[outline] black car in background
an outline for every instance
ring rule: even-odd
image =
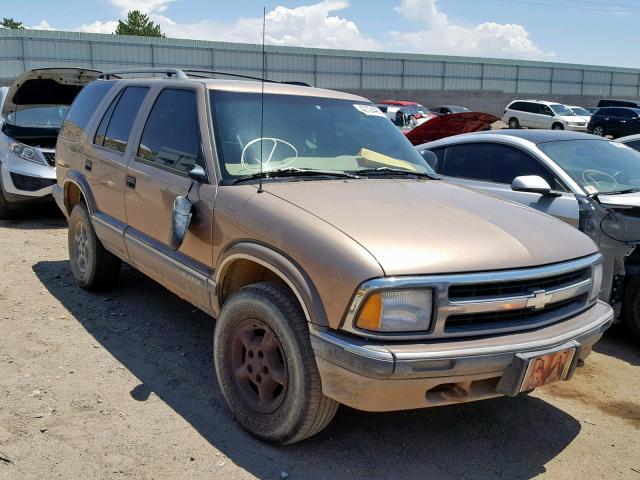
[[[592,116],[587,128],[587,132],[602,136],[610,135],[615,138],[640,133],[640,108],[618,107],[604,107],[598,109]]]
[[[636,108],[640,108],[640,101],[634,100],[629,100],[607,99],[603,99],[599,101],[597,107],[623,107]]]

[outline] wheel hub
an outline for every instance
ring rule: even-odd
[[[89,253],[88,242],[88,231],[83,222],[77,222],[74,234],[74,239],[76,250],[76,264],[80,273],[85,276],[88,266],[88,257]]]
[[[230,364],[232,371],[235,385],[248,406],[258,412],[267,414],[276,411],[285,399],[288,381],[288,374],[285,356],[280,342],[273,332],[264,322],[257,320],[245,320],[235,331],[232,337],[230,353]]]

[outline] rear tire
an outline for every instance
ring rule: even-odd
[[[625,324],[636,344],[640,344],[640,275],[634,275],[629,281],[626,286],[625,291],[622,308],[623,318]]]
[[[560,123],[554,123],[552,126],[552,130],[564,130],[564,125]]]
[[[324,429],[336,414],[339,404],[322,393],[321,382],[310,341],[308,326],[297,300],[289,290],[277,283],[268,282],[250,285],[240,289],[224,304],[216,325],[214,336],[214,358],[217,378],[225,400],[239,423],[253,435],[265,441],[277,444],[291,444],[312,436]]]
[[[519,129],[520,127],[520,125],[518,119],[514,117],[513,117],[509,119],[508,124],[509,128],[512,129]]]
[[[599,136],[604,137],[605,135],[605,131],[603,126],[598,125],[596,126],[595,126],[593,130],[593,134]]]
[[[77,284],[84,289],[92,291],[108,289],[115,285],[121,268],[121,260],[110,252],[106,250],[96,235],[89,216],[88,210],[84,203],[79,203],[73,208],[69,218],[68,243],[71,271]]]

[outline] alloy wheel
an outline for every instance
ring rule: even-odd
[[[230,354],[230,364],[233,375],[234,382],[240,394],[250,408],[260,413],[267,414],[272,413],[280,407],[286,395],[288,380],[288,373],[286,359],[281,343],[270,328],[260,320],[252,319],[247,319],[238,326],[232,336]]]

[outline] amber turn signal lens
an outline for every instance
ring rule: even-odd
[[[357,322],[357,326],[360,328],[375,331],[379,330],[380,326],[382,310],[382,301],[380,293],[375,293],[369,296],[361,310]]]

